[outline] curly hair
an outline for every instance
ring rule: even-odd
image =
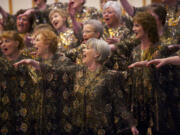
[[[18,41],[19,42],[18,49],[19,50],[23,49],[24,48],[24,44],[23,40],[19,34],[17,33],[19,32],[13,31],[3,31],[3,32],[0,36],[0,40],[3,38],[12,39],[10,40]]]
[[[66,11],[61,9],[52,9],[49,14],[49,18],[50,22],[52,19],[51,18],[54,13],[58,13],[62,18],[66,18],[65,23],[66,26],[68,26],[67,16],[68,16]]]
[[[159,37],[157,27],[156,21],[155,19],[150,13],[146,12],[140,12],[136,14],[133,18],[133,22],[136,22],[141,25],[143,29],[147,34],[150,41],[155,44],[156,43],[159,41]]]
[[[42,39],[45,43],[49,45],[49,49],[54,55],[56,53],[57,49],[58,40],[57,36],[52,30],[46,29],[40,29],[36,31],[33,33],[34,38],[35,37],[38,35],[42,35]]]

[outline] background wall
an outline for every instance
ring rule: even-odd
[[[13,14],[20,9],[24,9],[32,7],[32,0],[0,0],[0,6],[2,6],[8,13],[10,10],[9,5],[12,1],[12,12]],[[151,0],[128,0],[132,5],[137,6],[143,6],[144,4],[146,5],[151,3]],[[86,0],[87,2],[86,1],[86,6],[92,6],[98,8],[99,8],[99,1],[101,0]],[[47,0],[48,3],[52,3],[56,1],[54,0]],[[58,0],[61,2],[67,2],[70,0]]]

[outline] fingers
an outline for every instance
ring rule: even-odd
[[[127,67],[130,69],[135,67],[136,63],[134,63],[130,65]]]
[[[16,68],[21,65],[28,64],[30,64],[31,60],[32,59],[25,59],[23,60],[22,60],[18,62],[17,62],[14,64],[13,64],[15,68]]]
[[[161,62],[160,61],[159,59],[154,59],[156,60],[152,60],[147,63],[147,66],[149,66],[153,64],[157,64]]]
[[[18,66],[23,64],[24,62],[24,60],[20,61],[12,65],[16,68],[18,68]]]
[[[163,66],[165,64],[162,62],[158,64],[157,63],[156,68],[159,68]]]

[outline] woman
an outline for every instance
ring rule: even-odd
[[[141,135],[150,134],[164,134],[168,132],[167,123],[168,119],[167,110],[162,108],[168,107],[167,102],[167,97],[168,91],[172,88],[169,88],[171,81],[164,78],[168,78],[169,71],[168,69],[164,69],[158,72],[152,67],[149,68],[145,67],[143,68],[134,68],[132,72],[131,79],[131,84],[130,88],[132,94],[131,97],[131,107],[133,111],[135,116],[138,120],[138,127]],[[133,50],[132,55],[132,59],[134,62],[141,61],[145,62],[154,58],[163,57],[164,55],[161,50],[162,46],[160,46],[159,41],[159,37],[156,24],[156,21],[154,17],[148,13],[143,12],[141,13],[137,13],[133,19],[134,23],[133,30],[136,34],[136,38],[140,40],[140,45]],[[128,67],[131,68],[135,66],[133,64]]]
[[[72,60],[73,61],[77,63],[77,64],[81,64],[82,65],[83,49],[86,48],[86,42],[91,38],[95,38],[99,39],[102,38],[103,32],[103,26],[100,21],[93,19],[89,19],[91,20],[87,20],[83,25],[83,41],[81,45],[73,49],[72,49],[66,53],[67,57],[71,58]]]
[[[76,73],[74,77],[74,83],[75,83],[73,91],[64,91],[62,96],[63,100],[67,99],[71,102],[64,102],[64,105],[62,109],[62,129],[64,134],[71,134],[75,135],[84,134],[89,134],[93,135],[98,134],[98,135],[105,134],[113,135],[114,134],[118,134],[122,133],[125,129],[127,123],[123,123],[123,119],[128,123],[132,131],[133,135],[137,135],[138,133],[137,129],[134,127],[135,125],[134,121],[131,116],[126,110],[124,106],[122,101],[123,93],[122,88],[120,82],[122,78],[118,74],[118,72],[109,70],[102,65],[108,57],[110,53],[110,49],[108,45],[105,41],[97,39],[91,39],[87,41],[87,48],[83,52],[83,62],[85,65],[85,67],[76,68]],[[38,69],[43,70],[42,65],[35,61],[29,60],[25,60],[16,64],[16,66],[20,64],[30,64]],[[72,73],[74,74],[74,70]]]
[[[35,113],[35,107],[34,105],[35,99],[34,95],[36,86],[33,82],[26,67],[22,67],[17,70],[14,69],[12,64],[26,57],[22,55],[21,54],[20,52],[23,47],[23,40],[16,31],[4,31],[0,37],[1,42],[2,40],[1,46],[1,50],[3,54],[4,55],[0,58],[1,64],[0,66],[3,73],[1,73],[1,84],[3,84],[3,86],[0,92],[1,99],[0,104],[0,114],[1,112],[2,116],[0,119],[0,125],[1,129],[0,130],[1,134],[22,134],[27,135],[34,134],[35,130],[35,125],[34,127],[35,121],[34,115]]]
[[[127,28],[122,20],[122,14],[121,10],[122,11],[119,3],[115,1],[107,1],[109,2],[105,3],[103,10],[103,19],[105,23],[104,36],[105,40],[110,44],[114,44],[118,42],[126,37],[130,34],[130,30]]]
[[[58,34],[59,36],[58,45],[58,49],[59,47],[60,51],[65,52],[71,49],[76,47],[77,45],[78,40],[75,36],[73,30],[67,27],[67,16],[66,12],[60,9],[54,9],[53,11],[52,9],[49,15],[49,19],[54,28]]]
[[[41,71],[36,73],[39,74],[38,79],[40,78],[39,82],[41,90],[39,93],[36,93],[41,96],[40,97],[41,103],[37,105],[39,110],[39,114],[40,122],[38,126],[38,130],[44,135],[55,134],[60,134],[61,130],[61,123],[62,107],[65,101],[65,100],[61,98],[63,92],[67,92],[72,89],[73,82],[70,80],[71,76],[66,72],[68,69],[68,64],[71,67],[72,64],[69,59],[65,57],[65,56],[58,53],[57,52],[57,46],[58,40],[56,34],[52,31],[48,29],[40,29],[33,34],[35,38],[34,42],[34,46],[36,49],[36,54],[39,58],[39,62],[37,61],[35,62],[40,63],[45,65],[47,66],[41,66],[43,67]],[[29,60],[25,59],[18,63],[22,63],[25,62],[28,64],[29,61],[36,61],[31,59]],[[46,67],[50,67],[47,70]]]

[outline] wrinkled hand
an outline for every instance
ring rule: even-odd
[[[136,62],[128,66],[128,68],[141,67],[146,67],[147,65],[147,61],[138,61],[140,62]]]
[[[156,59],[149,61],[147,64],[147,66],[149,66],[153,64],[157,65],[156,66],[156,68],[158,68],[162,67],[162,66],[167,64],[166,59]]]
[[[27,10],[22,14],[18,15],[18,17],[27,16],[31,15],[35,10],[33,9],[29,9]]]
[[[119,38],[115,37],[111,38],[109,38],[105,41],[108,42],[110,44],[114,44],[119,42]]]
[[[180,49],[180,44],[176,44],[174,45],[170,45],[169,44],[168,49]]]
[[[40,70],[40,63],[38,61],[31,59],[24,59],[20,61],[14,64],[13,64],[15,68],[18,68],[18,66],[23,65],[30,65],[36,69],[36,70]]]
[[[136,127],[131,127],[131,129],[132,135],[139,135],[139,132]]]

